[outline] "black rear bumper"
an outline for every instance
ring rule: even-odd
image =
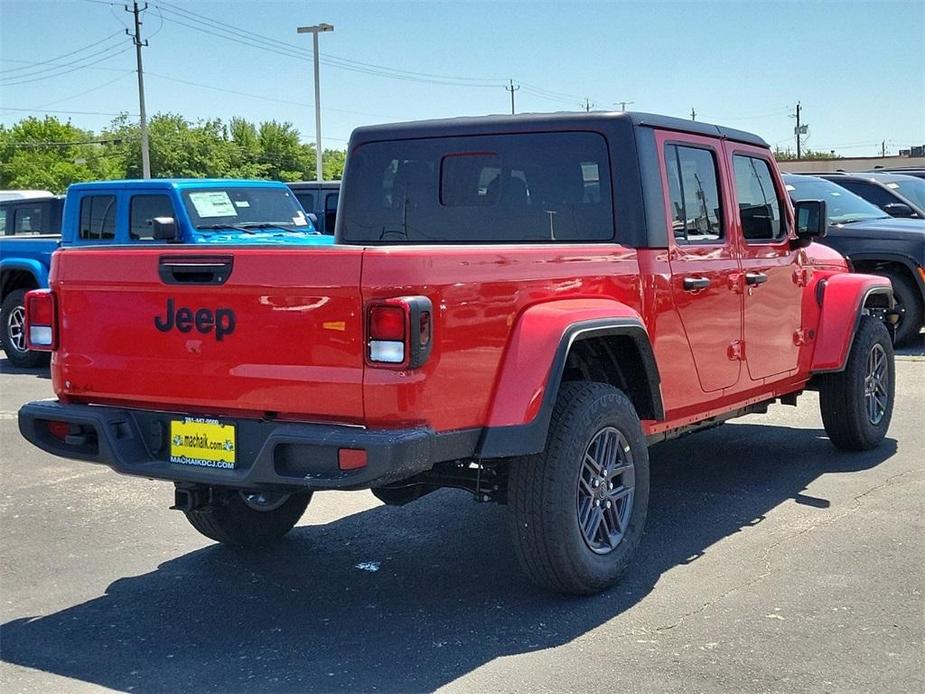
[[[187,416],[179,413],[38,401],[26,404],[19,410],[19,428],[24,437],[39,448],[61,457],[105,464],[120,473],[150,478],[247,489],[297,490],[369,488],[401,480],[431,469],[435,463],[472,457],[478,444],[479,429],[435,434],[431,429],[374,430],[342,425],[310,424],[220,417],[221,421],[236,424],[237,464],[232,470],[171,463],[169,459],[169,421]],[[365,450],[367,457],[367,466],[352,470],[340,470],[337,456],[341,448]],[[47,422],[66,422],[80,429],[79,433],[62,440],[52,435]]]

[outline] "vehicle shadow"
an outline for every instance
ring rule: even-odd
[[[45,366],[34,368],[20,368],[13,365],[1,350],[0,353],[0,368],[0,373],[5,374],[18,374],[31,375],[38,378],[50,379],[50,374],[49,367]]]
[[[43,617],[22,617],[1,626],[3,661],[121,690],[168,691],[423,691],[438,688],[501,656],[540,650],[566,643],[607,622],[644,599],[667,569],[699,560],[717,541],[759,523],[769,510],[791,498],[814,507],[821,516],[840,511],[826,500],[804,496],[805,487],[823,473],[861,471],[877,465],[896,453],[895,439],[868,453],[847,454],[835,452],[821,431],[749,424],[733,424],[654,447],[649,526],[633,569],[617,587],[595,598],[567,598],[538,591],[524,579],[513,557],[503,508],[488,505],[477,508],[463,492],[440,491],[402,508],[378,507],[325,524],[296,528],[285,541],[265,552],[244,552],[213,546],[167,561],[148,574],[117,580],[103,596]],[[358,568],[361,562],[380,562],[378,572]]]

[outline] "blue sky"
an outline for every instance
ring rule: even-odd
[[[149,0],[143,33],[151,44],[144,51],[148,113],[177,112],[191,119],[236,116],[293,121],[307,141],[315,136],[309,35],[296,35],[296,26],[330,22],[336,31],[321,36],[323,131],[326,147],[343,147],[354,126],[397,120],[508,112],[511,98],[503,85],[515,79],[517,112],[575,110],[588,97],[596,109],[616,109],[615,101],[631,101],[630,109],[688,117],[692,106],[700,119],[754,131],[774,145],[793,145],[792,107],[800,99],[809,132],[807,146],[853,157],[878,154],[883,139],[889,151],[925,142],[925,0],[762,2],[389,2]],[[11,123],[41,108],[82,127],[100,129],[119,111],[138,112],[133,51],[129,39],[119,34],[131,19],[120,3],[101,0],[0,0],[0,123]]]

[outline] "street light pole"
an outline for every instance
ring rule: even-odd
[[[333,25],[322,23],[321,24],[296,28],[298,33],[311,33],[313,37],[314,75],[315,107],[316,151],[316,176],[318,183],[323,180],[322,144],[321,125],[320,90],[319,43],[318,35],[322,32],[331,32],[335,29]]]

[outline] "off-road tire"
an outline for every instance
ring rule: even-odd
[[[646,517],[649,492],[648,450],[639,419],[632,404],[625,394],[610,385],[583,381],[562,383],[553,412],[545,450],[539,454],[515,459],[510,462],[508,489],[509,517],[515,551],[523,570],[535,584],[555,592],[582,595],[594,594],[615,584],[629,565],[642,537]],[[607,554],[594,553],[578,525],[578,481],[588,447],[598,433],[611,427],[619,431],[629,446],[634,468],[634,490],[627,527],[621,541]]]
[[[22,311],[24,306],[24,296],[28,290],[20,289],[12,292],[7,295],[0,306],[0,343],[10,364],[17,368],[32,368],[47,365],[49,358],[49,353],[28,350],[22,351],[16,347],[10,334],[10,318],[16,310]]]
[[[189,522],[200,534],[223,544],[246,547],[261,547],[279,539],[292,529],[304,513],[311,498],[311,493],[301,494],[293,494],[277,508],[265,511],[259,511],[249,506],[237,492],[228,493],[224,503],[218,504],[207,510],[184,511]]]
[[[820,379],[820,407],[825,430],[833,444],[840,449],[856,451],[869,450],[878,445],[885,436],[890,423],[895,395],[895,368],[893,347],[888,330],[880,320],[871,316],[862,316],[850,350],[845,369],[841,372],[825,374]],[[866,388],[868,377],[868,361],[872,351],[878,348],[882,350],[886,360],[885,372],[887,381],[885,385],[886,396],[885,411],[879,421],[873,422],[868,414]]]
[[[923,301],[921,293],[915,283],[906,276],[898,272],[889,272],[885,274],[891,281],[897,309],[901,310],[901,318],[896,327],[895,343],[898,347],[911,345],[919,338],[923,317]]]

